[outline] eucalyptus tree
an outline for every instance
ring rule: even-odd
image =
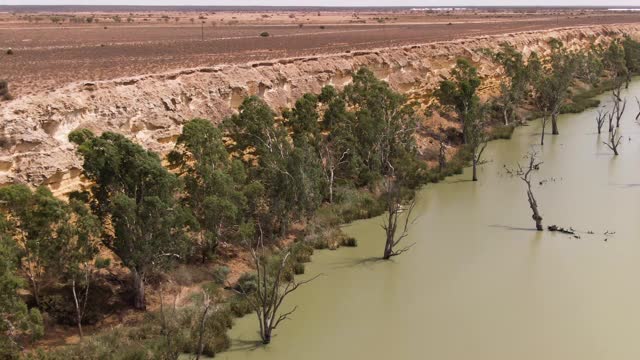
[[[462,126],[463,138],[465,145],[468,140],[468,133],[467,129],[469,118],[476,110],[479,105],[479,98],[477,94],[477,90],[481,83],[477,70],[469,60],[465,58],[460,58],[456,60],[456,65],[451,72],[451,77],[440,82],[439,87],[434,93],[440,104],[455,111]]]
[[[615,87],[621,87],[623,84],[628,82],[629,72],[627,65],[625,54],[625,50],[622,44],[618,41],[614,39],[603,53],[603,61],[605,68],[609,73]]]
[[[354,127],[356,142],[355,151],[359,151],[371,179],[381,179],[384,192],[383,197],[388,211],[383,226],[386,236],[383,259],[388,259],[407,250],[411,246],[399,247],[407,235],[409,222],[405,222],[405,227],[399,229],[403,204],[405,204],[409,193],[420,184],[424,166],[418,159],[415,137],[418,120],[413,104],[408,102],[405,96],[392,90],[387,83],[376,78],[370,70],[360,69],[354,76],[353,83],[347,86],[344,91],[348,104],[355,108],[354,119],[356,123]]]
[[[319,98],[313,94],[307,93],[296,101],[294,108],[284,111],[283,115],[286,120],[287,124],[291,130],[293,142],[296,147],[300,147],[306,144],[317,147],[321,140],[320,127],[319,121],[320,116],[317,110]]]
[[[515,120],[516,112],[517,108],[522,105],[526,99],[530,80],[530,76],[523,54],[507,42],[500,44],[500,51],[494,54],[493,58],[503,69],[504,75],[500,83],[500,93],[496,99],[496,103],[500,106],[502,113],[505,126]]]
[[[83,205],[73,201],[71,205],[54,197],[52,193],[45,187],[40,187],[34,192],[25,185],[11,185],[0,189],[0,210],[12,224],[13,236],[20,250],[22,270],[30,284],[30,288],[36,304],[40,305],[42,289],[61,280],[61,275],[72,272],[71,268],[78,266],[92,258],[95,253],[95,248],[92,237],[96,234],[98,226],[95,218]]]
[[[592,48],[593,49],[578,51],[574,53],[576,64],[576,78],[585,83],[593,86],[598,84],[604,72],[604,64],[601,56],[596,50]]]
[[[557,118],[560,112],[561,107],[568,96],[570,87],[574,78],[576,66],[573,55],[566,51],[563,47],[562,43],[556,40],[550,42],[552,53],[548,59],[542,61],[536,56],[529,59],[532,68],[537,69],[536,73],[532,74],[533,78],[534,102],[542,117],[541,145],[544,145],[545,128],[549,120],[551,120],[552,126],[552,134],[557,135],[559,134],[557,123]]]
[[[322,126],[323,130],[326,134],[322,139],[320,145],[320,156],[324,173],[328,188],[329,203],[333,202],[334,187],[337,180],[342,179],[352,180],[358,174],[358,169],[362,164],[359,156],[360,152],[357,143],[357,138],[355,135],[355,129],[357,125],[353,112],[348,111],[344,98],[332,86],[325,86],[322,90],[319,100],[321,101],[324,111],[322,117]]]
[[[260,221],[263,227],[273,233],[277,229],[283,236],[287,231],[290,221],[309,214],[319,206],[323,196],[322,191],[324,184],[319,156],[315,148],[303,139],[307,139],[308,133],[298,132],[297,144],[293,144],[284,125],[276,123],[274,113],[264,101],[254,96],[245,99],[239,109],[239,113],[225,119],[223,125],[227,135],[233,141],[229,147],[234,156],[241,158],[248,167],[249,180],[258,182],[266,192],[264,198],[268,211]],[[296,129],[302,130],[311,124],[296,117]]]
[[[471,152],[472,158],[472,181],[478,181],[477,172],[477,166],[483,163],[483,155],[489,140],[489,138],[486,132],[487,122],[486,115],[487,117],[487,110],[485,106],[479,106],[474,113],[469,115],[468,128],[468,146]]]
[[[78,153],[83,159],[83,173],[91,182],[89,189],[93,211],[103,224],[101,238],[102,244],[119,257],[125,267],[129,269],[133,277],[134,305],[135,309],[145,309],[145,282],[147,275],[156,269],[171,265],[189,253],[191,245],[186,233],[189,228],[194,226],[194,220],[190,213],[176,201],[176,195],[181,189],[179,178],[163,167],[157,154],[146,150],[119,134],[107,132],[97,137],[87,129],[73,131],[69,136],[70,141],[78,145]]]
[[[190,209],[198,223],[198,236],[197,243],[202,262],[206,261],[214,253],[219,241],[224,239],[231,240],[239,238],[242,232],[251,231],[251,225],[245,216],[247,209],[247,198],[244,192],[247,179],[245,168],[240,160],[232,160],[224,144],[221,131],[208,120],[200,119],[193,119],[184,125],[182,133],[177,140],[175,148],[168,156],[169,161],[178,171],[184,180],[185,188],[183,199],[186,206]]]
[[[17,359],[23,347],[24,342],[36,340],[43,335],[43,319],[37,308],[29,309],[21,296],[20,291],[24,284],[19,272],[21,252],[13,238],[15,231],[11,222],[7,220],[4,214],[0,213],[0,353],[4,359]]]
[[[628,35],[625,35],[622,41],[622,46],[624,50],[625,58],[625,64],[628,71],[627,73],[626,84],[627,88],[631,78],[631,76],[635,74],[640,74],[640,43],[632,38]]]

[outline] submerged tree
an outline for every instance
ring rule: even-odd
[[[614,129],[609,134],[609,140],[603,143],[612,150],[615,156],[619,155],[619,153],[618,148],[622,139],[622,136],[617,135],[618,131],[618,127]]]
[[[606,119],[608,114],[608,112],[603,109],[598,109],[597,112],[596,118],[597,130],[598,134],[601,134],[601,130]]]
[[[392,173],[383,180],[386,194],[385,195],[387,214],[382,227],[385,231],[385,245],[382,259],[387,260],[392,257],[397,256],[407,251],[414,245],[413,243],[399,248],[400,244],[409,234],[409,228],[411,221],[412,212],[415,206],[415,200],[411,200],[407,206],[403,206],[405,197],[399,184]]]
[[[300,287],[318,278],[321,274],[315,276],[309,279],[297,282],[293,276],[286,276],[285,271],[289,268],[291,259],[291,252],[287,251],[280,258],[271,259],[267,256],[264,247],[260,246],[260,253],[250,246],[250,252],[255,272],[255,282],[251,282],[251,287],[239,282],[239,292],[248,302],[252,310],[257,316],[259,324],[259,333],[263,344],[269,344],[272,339],[273,331],[285,320],[289,319],[296,310],[297,306],[288,311],[281,311],[281,306],[286,298]]]
[[[148,274],[156,269],[171,264],[177,259],[181,259],[191,249],[185,231],[193,224],[193,218],[176,200],[176,194],[180,189],[180,180],[164,168],[157,154],[146,150],[121,135],[109,132],[105,132],[99,137],[87,130],[79,130],[71,133],[69,137],[72,142],[79,145],[77,150],[84,160],[83,173],[91,182],[92,208],[103,224],[102,243],[119,257],[132,274],[134,285],[134,308],[145,309],[145,281]]]
[[[612,90],[613,109],[611,114],[615,116],[616,122],[616,128],[620,127],[620,121],[623,115],[626,108],[627,100],[626,98],[622,99],[621,96],[621,86],[618,86]],[[610,123],[610,132],[613,131],[613,120]]]
[[[475,113],[470,115],[470,119],[468,122],[468,146],[471,151],[472,159],[472,181],[478,181],[477,172],[477,166],[483,163],[483,154],[489,140],[485,130],[486,120],[486,109],[482,108],[478,108]]]
[[[538,208],[538,204],[533,193],[533,174],[538,171],[542,162],[537,160],[537,154],[533,151],[528,154],[529,155],[525,158],[527,162],[523,167],[519,162],[515,168],[509,168],[505,166],[505,170],[510,176],[517,177],[520,179],[526,184],[527,188],[526,192],[529,205],[532,211],[532,218],[538,231],[543,231],[542,217]]]

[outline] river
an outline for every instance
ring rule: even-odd
[[[252,314],[238,320],[230,333],[233,343],[232,350],[218,355],[222,359],[300,360],[359,359],[517,360],[637,360],[640,355],[640,126],[633,120],[638,110],[633,94],[640,96],[640,82],[635,80],[627,94],[627,111],[621,125],[622,142],[620,156],[615,158],[603,142],[607,135],[596,135],[595,108],[580,114],[562,115],[559,120],[560,136],[546,136],[544,148],[537,147],[542,164],[537,179],[553,179],[534,189],[546,226],[554,224],[579,230],[580,239],[558,233],[535,231],[523,183],[506,175],[503,166],[516,164],[539,140],[540,120],[516,129],[512,139],[491,142],[485,156],[490,162],[480,167],[478,183],[470,182],[470,170],[439,183],[426,186],[418,195],[418,203],[414,212],[418,217],[406,241],[415,245],[410,251],[390,261],[378,261],[383,249],[383,232],[380,218],[358,221],[345,227],[345,231],[358,239],[359,247],[316,252],[303,277],[324,273],[322,277],[300,289],[286,301],[285,307],[299,306],[291,320],[282,323],[269,347],[255,346],[258,340],[256,316]],[[608,94],[601,96],[604,105],[610,105]]]

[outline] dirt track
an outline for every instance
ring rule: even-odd
[[[640,14],[618,13],[593,13],[586,15],[567,15],[522,15],[491,17],[486,14],[482,16],[456,16],[395,17],[395,21],[383,24],[346,24],[337,17],[327,18],[328,23],[307,24],[302,27],[294,23],[251,23],[219,26],[182,23],[143,24],[111,23],[72,25],[0,23],[0,49],[13,48],[15,55],[6,55],[4,49],[0,55],[0,77],[8,80],[14,96],[50,90],[71,82],[101,80],[142,74],[163,72],[183,68],[335,52],[445,40],[482,35],[583,25],[623,23],[640,21]],[[263,31],[269,32],[269,37],[258,36]],[[201,36],[204,28],[204,42]]]

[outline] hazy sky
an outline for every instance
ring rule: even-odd
[[[471,6],[476,5],[493,6],[525,6],[529,5],[548,6],[605,6],[609,7],[622,6],[640,6],[640,0],[517,0],[384,0],[380,1],[370,0],[0,0],[0,5],[47,5],[62,4],[85,5],[208,5],[212,6],[219,5],[231,5],[240,6],[244,5],[285,6],[412,6],[420,7],[425,6]]]

